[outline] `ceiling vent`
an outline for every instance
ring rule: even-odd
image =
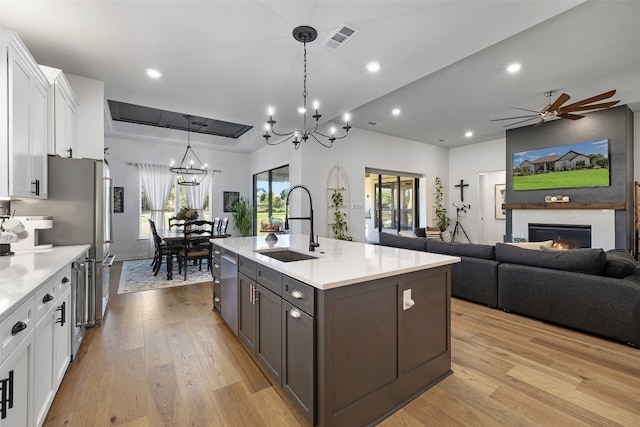
[[[359,31],[354,28],[345,24],[343,24],[338,27],[338,29],[332,33],[328,39],[323,42],[323,45],[330,48],[335,50],[345,44],[351,37],[355,35]]]
[[[373,126],[379,126],[380,124],[380,123],[372,121],[367,122],[368,125]]]

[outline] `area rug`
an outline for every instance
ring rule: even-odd
[[[187,280],[183,280],[183,275],[179,275],[176,263],[174,261],[173,276],[173,280],[167,280],[166,274],[166,270],[163,265],[157,276],[153,275],[150,258],[144,260],[124,261],[119,284],[118,294],[123,294],[171,287],[180,286],[212,281],[212,277],[210,272],[206,270],[206,265],[203,265],[203,270],[200,272],[196,266],[189,266]]]

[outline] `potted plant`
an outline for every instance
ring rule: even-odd
[[[348,225],[346,221],[347,214],[340,211],[340,207],[344,207],[344,198],[342,192],[339,190],[344,190],[344,188],[338,190],[336,188],[331,196],[332,204],[331,206],[335,208],[335,210],[333,214],[334,220],[331,225],[334,233],[334,237],[339,240],[353,241],[353,238],[347,234],[348,232]]]
[[[235,223],[235,228],[239,231],[242,236],[247,236],[251,235],[252,229],[252,222],[253,212],[250,206],[247,198],[241,197],[233,206],[233,211],[232,215]]]
[[[436,216],[437,224],[441,232],[446,231],[449,225],[449,219],[447,216],[447,211],[443,204],[443,187],[441,179],[437,176],[435,179],[435,203],[436,207],[435,212]]]

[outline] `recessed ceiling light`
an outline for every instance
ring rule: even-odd
[[[521,64],[519,63],[512,63],[506,68],[509,73],[514,73],[518,72],[521,68]]]
[[[160,78],[162,75],[162,73],[156,69],[151,68],[147,68],[146,71],[147,75],[151,78],[156,79]]]
[[[396,116],[400,115],[401,111],[399,108],[395,108],[392,110],[392,114]]]
[[[465,133],[465,137],[469,138],[473,136],[473,132],[472,131],[468,131]]]
[[[380,63],[375,61],[374,61],[367,63],[366,67],[370,73],[371,72],[374,73],[380,70]]]

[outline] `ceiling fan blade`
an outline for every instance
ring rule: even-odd
[[[492,119],[489,121],[496,121],[511,120],[516,119],[529,118],[538,117],[539,115],[540,114],[536,114],[534,115],[519,116],[504,118],[496,119]]]
[[[603,109],[611,107],[619,103],[621,101],[611,101],[609,102],[600,103],[598,104],[584,105],[571,108],[566,108],[568,107],[561,108],[559,112],[562,113],[568,112],[585,111],[595,109]]]
[[[562,93],[546,110],[551,112],[556,111],[559,107],[570,99],[569,95],[565,93]]]
[[[596,102],[612,97],[616,93],[616,89],[588,98],[582,100],[565,106],[562,110],[569,111],[573,110],[578,107]]]
[[[532,117],[518,122],[513,123],[503,126],[503,128],[505,128],[513,126],[530,121],[536,119],[536,117]]]
[[[539,111],[527,109],[519,107],[509,107],[512,108],[521,110],[535,113],[539,114]]]
[[[562,114],[558,114],[558,116],[564,118],[572,120],[576,120],[586,117],[583,115],[579,115],[568,113],[560,113]]]

